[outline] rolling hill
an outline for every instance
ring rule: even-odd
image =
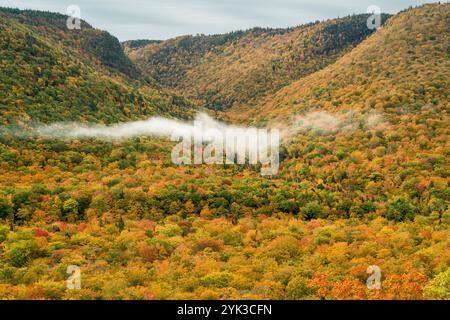
[[[66,16],[53,13],[0,8],[0,107],[2,124],[31,120],[45,122],[67,120],[99,121],[110,122],[143,117],[158,114],[185,117],[190,114],[190,104],[184,99],[158,86],[153,79],[141,76],[134,65],[124,53],[118,40],[105,31],[96,30],[83,21],[80,30],[68,30],[66,26]]]
[[[269,29],[257,28],[225,34],[208,36],[204,35],[179,37],[165,41],[146,44],[141,41],[133,48],[125,44],[127,54],[141,69],[144,73],[153,77],[164,86],[175,89],[178,93],[195,102],[196,105],[216,110],[225,110],[232,106],[257,105],[262,97],[267,96],[288,84],[315,72],[334,62],[340,57],[353,48],[374,31],[367,29],[366,22],[369,15],[354,15],[343,18],[324,21],[287,29]],[[383,15],[383,22],[389,15]]]

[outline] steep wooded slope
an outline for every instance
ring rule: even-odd
[[[352,51],[328,67],[280,90],[274,95],[269,97],[257,107],[249,108],[244,113],[242,108],[234,108],[231,112],[241,119],[256,119],[266,121],[279,116],[285,116],[312,110],[321,110],[336,111],[354,109],[360,110],[364,109],[395,114],[407,114],[422,110],[425,105],[436,110],[440,108],[448,110],[450,86],[450,49],[449,45],[450,23],[450,4],[432,4],[405,11],[390,19],[383,27]]]
[[[373,32],[366,27],[368,15],[354,15],[348,17],[313,23],[291,29],[264,29],[258,28],[221,35],[205,36],[185,36],[128,50],[128,56],[142,68],[143,72],[150,75],[166,86],[176,89],[179,93],[192,100],[198,105],[217,110],[224,110],[232,106],[255,105],[263,97],[292,82],[317,71],[334,62]],[[388,17],[383,14],[383,21]]]
[[[186,116],[190,111],[189,104],[183,99],[165,90],[160,89],[150,77],[140,77],[134,65],[124,53],[117,39],[106,32],[94,29],[83,21],[80,30],[68,30],[66,26],[67,16],[51,13],[0,8],[0,114],[1,123],[14,123],[20,120],[58,121],[65,120],[103,121],[110,122],[159,114]]]

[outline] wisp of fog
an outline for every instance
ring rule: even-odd
[[[62,122],[50,124],[33,126],[26,135],[51,139],[59,139],[63,140],[78,139],[85,139],[94,138],[104,140],[121,140],[134,137],[145,136],[164,138],[170,138],[176,133],[198,137],[203,135],[204,131],[211,130],[218,130],[223,132],[227,129],[251,129],[233,125],[229,125],[218,121],[203,113],[199,113],[193,121],[172,119],[160,117],[153,117],[145,120],[126,122],[111,125],[87,124],[76,122]],[[293,117],[289,120],[281,122],[273,121],[271,127],[280,129],[283,139],[289,138],[299,132],[311,129],[318,129],[328,131],[339,129],[354,127],[353,119],[354,113],[335,115],[321,111],[316,112],[311,112]],[[377,114],[370,114],[365,117],[365,123],[371,128],[382,121],[382,117]],[[25,135],[25,131],[14,128],[5,129],[4,127],[2,131],[16,136]]]

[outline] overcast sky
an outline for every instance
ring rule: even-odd
[[[365,13],[370,5],[377,5],[385,13],[395,13],[410,6],[437,1],[411,0],[244,0],[0,0],[0,6],[32,9],[66,13],[68,5],[78,5],[81,10],[81,17],[95,27],[108,31],[121,40],[140,39],[166,39],[180,35],[201,33],[208,34],[221,33],[258,26],[263,27],[283,27],[294,26],[309,22],[342,16],[354,13]]]

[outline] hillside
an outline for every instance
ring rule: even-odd
[[[67,30],[66,25],[67,16],[51,13],[0,8],[0,100],[1,123],[14,123],[19,119],[26,121],[30,119],[46,122],[64,120],[104,121],[109,122],[160,114],[175,115],[185,117],[190,111],[188,102],[168,91],[160,89],[151,78],[140,76],[134,65],[125,55],[118,40],[106,32],[94,29],[84,21],[80,30]]]
[[[442,216],[447,209],[450,198],[448,184],[450,166],[449,125],[450,60],[448,43],[450,11],[450,4],[433,4],[408,10],[390,19],[386,25],[334,64],[286,87],[266,99],[262,105],[245,109],[236,107],[229,110],[224,116],[236,122],[275,126],[284,130],[286,148],[280,177],[289,181],[304,181],[317,190],[327,190],[342,200],[337,211],[331,208],[332,215],[357,216],[384,214],[395,220],[412,219],[417,214]],[[327,200],[323,198],[320,202],[334,201],[334,196]]]
[[[158,80],[162,85],[172,88],[198,105],[217,110],[224,110],[232,106],[240,107],[247,104],[254,105],[263,97],[292,82],[315,72],[334,62],[373,32],[366,27],[367,15],[356,15],[343,18],[314,23],[290,29],[265,29],[259,28],[220,35],[204,36],[185,36],[126,50],[128,55],[146,73]],[[383,21],[387,19],[387,15],[383,15]]]
[[[189,117],[197,106],[207,105],[230,122],[282,128],[279,174],[261,177],[259,165],[175,165],[171,158],[174,142],[145,136],[121,140],[83,139],[55,139],[43,136],[6,134],[0,129],[0,299],[221,299],[252,299],[328,300],[337,299],[450,299],[450,208],[450,126],[449,107],[450,55],[449,38],[450,4],[432,4],[410,9],[390,18],[380,30],[372,33],[364,27],[366,16],[355,16],[289,29],[259,29],[214,36],[183,37],[165,41],[136,40],[119,44],[116,38],[83,22],[82,31],[70,32],[64,28],[65,16],[49,13],[0,9],[0,125],[78,120],[105,124],[155,115]],[[368,267],[376,265],[382,272],[381,289],[367,288]],[[78,266],[82,272],[80,289],[68,289],[68,266]]]

